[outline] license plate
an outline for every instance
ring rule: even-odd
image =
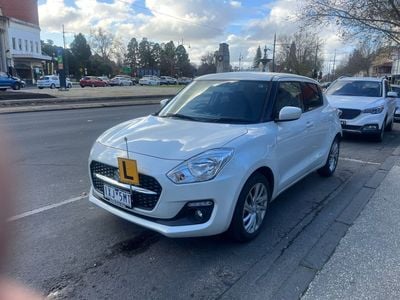
[[[132,204],[131,195],[130,193],[111,186],[104,184],[104,197],[112,203],[117,205],[125,207],[132,208]]]
[[[137,168],[137,164],[136,160],[129,159],[125,158],[118,158],[118,163],[119,175],[120,179],[119,180],[120,182],[129,184],[134,185],[139,185],[139,177]]]
[[[344,120],[340,120],[340,122],[342,126],[345,125],[346,125],[346,121]]]

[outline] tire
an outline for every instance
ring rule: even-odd
[[[385,119],[381,127],[381,129],[379,133],[375,134],[373,138],[374,138],[375,141],[381,143],[379,142],[383,142],[385,130],[386,119]]]
[[[246,182],[239,196],[228,232],[231,238],[240,242],[247,242],[255,238],[261,230],[264,223],[271,195],[268,180],[261,173],[255,173]]]
[[[0,88],[0,91],[6,91],[8,89],[6,88]]]
[[[54,83],[50,85],[50,89],[54,89],[56,87]]]
[[[387,124],[385,130],[389,132],[393,130],[394,116],[394,114],[389,124]]]
[[[70,90],[72,88],[72,84],[68,84],[67,88],[68,87]]]
[[[21,89],[21,85],[18,83],[17,83],[11,88],[14,90],[20,90]]]
[[[43,87],[38,87],[39,89],[43,89]]]
[[[123,86],[123,83],[120,83],[119,86]]]
[[[329,177],[333,175],[337,167],[340,151],[340,140],[337,136],[335,138],[331,145],[327,160],[324,166],[317,170],[318,174],[323,177]]]
[[[83,88],[86,86],[82,84],[80,85],[82,89]]]

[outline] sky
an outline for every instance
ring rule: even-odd
[[[183,44],[189,53],[190,58],[193,63],[198,64],[202,55],[216,51],[220,43],[225,42],[229,44],[231,61],[231,66],[238,66],[240,56],[243,67],[251,66],[258,45],[272,49],[274,33],[278,36],[289,35],[299,30],[299,21],[296,16],[301,0],[269,0],[265,1],[257,0],[38,0],[41,32],[41,40],[52,39],[56,45],[62,45],[62,23],[65,27],[67,45],[71,43],[75,34],[82,33],[88,38],[91,30],[100,27],[114,34],[126,44],[133,36],[140,41],[144,37],[151,41],[162,43],[172,40],[176,45]],[[345,58],[351,47],[344,44],[337,35],[334,27],[318,29],[318,34],[324,39],[324,46],[325,70],[329,69],[336,49],[336,61],[339,62]],[[272,57],[272,51],[268,51],[268,57]]]

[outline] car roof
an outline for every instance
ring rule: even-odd
[[[338,81],[369,81],[380,82],[385,78],[369,77],[342,77],[344,78],[339,78]]]
[[[266,81],[282,79],[297,79],[309,81],[317,83],[318,82],[308,77],[292,74],[280,73],[258,72],[228,72],[224,73],[220,73],[204,75],[197,78],[194,80],[249,80]]]

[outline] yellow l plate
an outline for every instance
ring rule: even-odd
[[[139,185],[139,177],[137,168],[137,164],[136,160],[129,159],[123,158],[118,158],[118,162],[119,172],[120,182],[135,185]]]

